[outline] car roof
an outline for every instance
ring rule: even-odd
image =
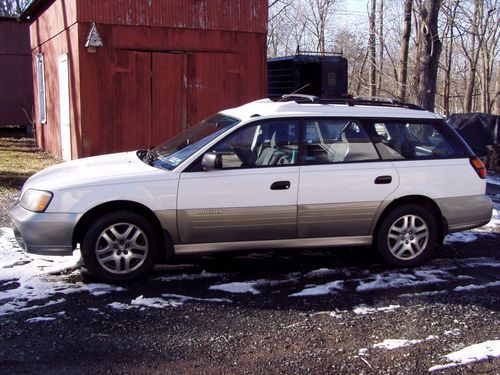
[[[322,117],[326,116],[345,117],[387,118],[430,119],[442,119],[443,117],[434,113],[418,109],[410,109],[403,106],[394,106],[353,104],[338,104],[289,101],[273,101],[269,99],[261,99],[238,107],[222,111],[223,114],[238,118],[243,121],[256,117],[272,118],[281,117]]]

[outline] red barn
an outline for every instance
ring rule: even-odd
[[[267,0],[35,0],[22,16],[30,21],[35,97],[37,138],[40,146],[54,154],[67,159],[148,147],[163,141],[220,109],[238,105],[266,95],[266,60]]]
[[[29,38],[29,25],[25,22],[18,22],[15,18],[5,17],[0,17],[0,125],[18,125],[30,127],[33,114],[33,99],[31,57]]]

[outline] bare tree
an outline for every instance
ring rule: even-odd
[[[424,0],[418,1],[417,12],[417,25],[418,25],[416,42],[417,46],[417,57],[415,73],[419,77],[414,81],[418,81],[416,100],[418,105],[432,112],[435,107],[435,101],[437,81],[437,73],[442,46],[438,31],[438,19],[441,2],[440,0]]]
[[[413,3],[413,0],[405,0],[404,5],[404,22],[403,33],[401,39],[400,56],[399,60],[398,83],[398,99],[401,101],[406,101],[407,82],[408,68],[408,60],[411,31],[411,19]]]
[[[370,5],[369,22],[370,26],[368,46],[369,56],[369,64],[370,62],[369,70],[370,96],[376,96],[376,0],[370,0]]]
[[[453,64],[453,58],[455,54],[454,45],[455,39],[454,34],[457,10],[460,0],[454,0],[449,3],[444,4],[442,13],[445,18],[445,22],[443,28],[442,39],[444,42],[445,49],[444,54],[444,59],[442,67],[444,73],[443,92],[443,112],[447,117],[450,113],[451,79],[451,75]]]
[[[384,31],[384,0],[379,0],[378,19],[378,29],[379,51],[378,67],[377,65],[378,71],[378,78],[377,87],[376,92],[377,90],[377,95],[381,96],[383,78],[384,64],[384,52],[385,48]]]
[[[500,63],[497,64],[496,75],[495,93],[494,97],[496,105],[495,104],[494,114],[499,115],[500,117]]]
[[[0,0],[0,16],[6,16],[19,17],[22,13],[33,0]]]

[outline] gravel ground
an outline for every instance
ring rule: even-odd
[[[449,241],[428,265],[412,270],[395,270],[384,265],[367,249],[316,250],[226,254],[196,258],[179,258],[167,266],[160,266],[149,279],[112,289],[97,285],[95,279],[74,266],[58,272],[42,272],[28,283],[23,277],[0,281],[0,373],[73,374],[274,374],[278,373],[311,374],[355,373],[425,374],[433,366],[451,363],[444,355],[472,345],[500,339],[500,236],[495,227],[493,233],[473,235],[473,239]],[[500,357],[438,371],[444,374],[500,374]],[[55,292],[39,301],[24,297],[38,287],[34,280],[44,280],[43,289]],[[0,228],[6,225],[5,210],[16,197],[0,197]],[[2,306],[14,302],[5,297],[19,291],[15,301],[25,308],[2,314]],[[44,260],[23,258],[9,267],[21,270]],[[383,347],[388,339],[407,340],[392,350]],[[500,187],[489,185],[489,194],[500,204]],[[0,230],[5,245],[14,243],[6,230]],[[318,288],[327,294],[310,293]]]

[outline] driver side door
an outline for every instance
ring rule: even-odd
[[[299,121],[295,120],[281,120],[254,122],[229,134],[226,138],[213,147],[208,151],[221,155],[222,163],[219,169],[188,172],[181,173],[178,191],[177,214],[179,236],[181,244],[253,241],[262,240],[292,239],[297,237],[297,203],[299,174],[298,153]]]

